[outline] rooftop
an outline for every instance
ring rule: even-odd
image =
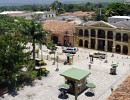
[[[62,16],[68,16],[68,15],[81,17],[86,16],[90,18],[91,18],[94,13],[95,12],[88,12],[76,11],[78,12],[69,13],[67,12],[63,14],[59,14]]]
[[[130,74],[123,83],[114,91],[113,92],[108,99],[109,100],[130,100]]]
[[[76,68],[72,68],[66,71],[59,75],[63,76],[74,79],[75,80],[79,80],[77,81],[81,80],[87,76],[91,74],[91,72],[83,70]]]
[[[108,18],[119,18],[126,19],[130,19],[130,16],[113,16]]]
[[[64,34],[66,32],[70,33],[68,34],[73,34],[74,30],[74,25],[75,27],[74,23],[70,23],[63,21],[48,21],[50,20],[46,21],[47,22],[43,23],[44,30],[45,29],[55,34],[59,33]]]
[[[117,22],[113,23],[109,23],[119,28],[130,29],[130,20],[126,20]]]

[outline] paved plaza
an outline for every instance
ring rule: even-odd
[[[59,85],[64,83],[65,80],[64,77],[60,76],[59,74],[73,67],[74,67],[85,70],[90,71],[91,73],[89,77],[88,79],[87,77],[88,82],[91,82],[95,84],[96,86],[95,90],[94,88],[95,95],[92,97],[88,97],[84,94],[89,90],[84,91],[81,95],[78,96],[78,100],[105,100],[109,97],[112,92],[111,91],[111,87],[113,87],[113,89],[116,89],[121,82],[130,74],[130,56],[124,55],[114,54],[114,57],[110,57],[112,56],[112,53],[107,52],[107,56],[108,63],[104,63],[105,59],[101,60],[97,58],[94,58],[94,62],[92,65],[91,69],[89,69],[88,65],[90,64],[89,53],[99,52],[106,53],[106,52],[93,50],[89,49],[78,48],[78,52],[75,54],[74,59],[73,65],[65,65],[64,66],[63,61],[66,60],[66,55],[61,53],[62,51],[60,46],[57,51],[58,51],[58,54],[60,61],[57,65],[57,61],[54,66],[53,64],[52,66],[53,60],[54,59],[50,59],[55,55],[49,55],[48,60],[44,60],[47,64],[47,66],[45,66],[50,72],[50,74],[46,77],[42,77],[42,80],[35,80],[34,83],[35,83],[34,86],[26,86],[18,91],[18,95],[14,97],[6,94],[4,98],[0,98],[0,100],[43,100],[61,100],[58,98],[59,92],[58,87]],[[110,75],[110,70],[112,62],[113,63],[118,64],[117,71],[117,75]],[[45,50],[43,47],[43,58],[46,59],[48,58],[46,57],[48,52],[46,48]],[[69,98],[66,100],[73,100],[76,98],[72,95],[68,94]],[[57,67],[58,65],[59,71],[55,71]]]

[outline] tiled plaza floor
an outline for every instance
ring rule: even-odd
[[[59,92],[58,89],[58,85],[64,83],[64,77],[60,76],[59,74],[72,67],[80,68],[81,69],[90,71],[91,72],[91,74],[88,79],[88,81],[93,83],[96,85],[95,92],[95,96],[91,97],[88,97],[84,94],[88,91],[87,90],[80,95],[78,96],[78,100],[106,100],[111,93],[111,85],[115,90],[119,84],[130,74],[130,56],[115,54],[114,53],[114,57],[111,57],[112,53],[107,53],[108,57],[107,56],[108,62],[109,63],[104,63],[104,60],[102,60],[102,61],[96,58],[94,58],[94,62],[92,65],[92,66],[91,70],[88,69],[88,66],[90,61],[88,55],[89,57],[89,53],[98,52],[98,51],[87,49],[85,49],[79,48],[79,50],[75,56],[73,65],[64,65],[63,62],[58,63],[59,70],[57,73],[55,70],[57,66],[57,64],[53,65],[52,66],[53,60],[46,60],[44,61],[48,63],[47,64],[46,68],[51,71],[50,72],[50,73],[47,77],[43,77],[42,80],[35,80],[36,83],[35,86],[31,87],[29,86],[25,86],[23,90],[18,91],[19,95],[18,95],[14,97],[11,96],[6,94],[4,98],[0,98],[0,100],[42,100],[59,100],[58,96]],[[109,75],[112,62],[118,64],[117,71],[117,75]],[[63,60],[67,59],[66,58],[65,54],[61,55],[59,55],[59,58]],[[74,96],[69,94],[69,98],[66,100],[74,100]],[[59,47],[58,52],[61,52],[61,47]],[[53,55],[50,56],[53,57]],[[45,59],[47,58],[45,57],[44,57]]]

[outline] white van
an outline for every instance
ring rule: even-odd
[[[64,47],[62,51],[65,53],[69,53],[76,54],[77,50],[76,48],[72,47],[66,47],[65,49]]]

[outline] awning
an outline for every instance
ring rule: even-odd
[[[85,85],[89,88],[96,88],[96,85],[92,83],[89,83]]]
[[[60,87],[58,88],[68,89],[71,87],[67,84],[62,84],[58,86]]]

